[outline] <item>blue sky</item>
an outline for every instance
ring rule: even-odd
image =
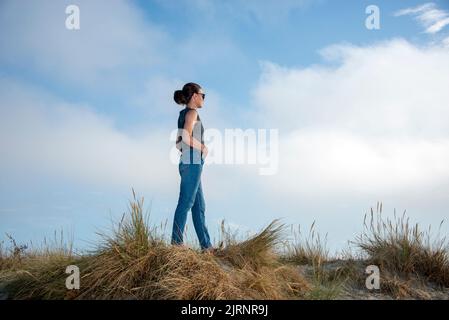
[[[437,225],[447,216],[449,181],[449,135],[446,85],[449,80],[449,4],[445,1],[341,1],[319,0],[263,1],[74,1],[2,1],[0,6],[0,121],[2,157],[0,163],[0,238],[6,241],[5,232],[20,240],[38,242],[61,228],[72,233],[77,247],[84,248],[95,239],[95,231],[105,229],[127,209],[132,186],[151,208],[152,223],[167,223],[170,229],[179,190],[177,166],[169,161],[170,133],[175,128],[179,107],[172,100],[173,91],[190,81],[200,83],[207,94],[205,106],[200,113],[206,128],[274,128],[280,130],[280,171],[272,176],[260,176],[252,165],[206,165],[203,177],[209,228],[214,236],[222,219],[245,232],[257,231],[274,219],[282,217],[285,223],[308,227],[315,219],[320,232],[328,234],[332,249],[340,249],[361,230],[364,213],[383,200],[385,214],[406,210],[415,222]],[[75,3],[80,9],[80,30],[66,30],[65,7]],[[373,4],[380,8],[380,30],[367,30],[365,7]]]

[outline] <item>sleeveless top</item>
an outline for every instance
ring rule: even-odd
[[[204,128],[199,115],[197,112],[197,118],[192,131],[192,136],[199,141],[204,144]],[[191,146],[190,146],[183,141],[181,143],[181,153],[182,151],[181,159],[187,159],[188,155],[190,155],[190,160],[193,164],[192,156],[195,154],[201,154],[200,150],[195,149]],[[189,110],[195,110],[190,108],[186,107],[179,112],[178,123],[178,136],[176,142],[177,143],[182,140],[181,133],[184,128],[185,120],[186,115]]]

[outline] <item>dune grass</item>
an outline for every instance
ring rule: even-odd
[[[10,251],[0,247],[0,282],[6,282],[7,291],[14,297],[22,299],[51,299],[64,297],[67,292],[65,285],[65,270],[68,265],[84,265],[85,258],[78,256],[73,250],[71,242],[65,242],[62,231],[59,237],[55,231],[54,239],[51,241],[44,240],[43,244],[37,248],[32,245],[18,245],[12,237],[8,236],[12,244]]]
[[[224,240],[219,251],[214,256],[186,246],[173,246],[167,243],[160,231],[156,228],[150,229],[147,215],[143,213],[143,199],[137,199],[133,190],[133,199],[130,203],[130,211],[109,234],[101,234],[102,239],[98,247],[87,254],[77,255],[65,246],[29,251],[24,249],[19,253],[2,251],[1,258],[2,268],[0,272],[0,280],[7,283],[7,290],[11,299],[296,299],[303,298],[310,285],[293,267],[281,264],[274,253],[274,249],[280,238],[283,226],[274,221],[263,230],[247,240],[239,242],[228,234],[223,235]],[[69,265],[75,265],[79,267],[81,275],[79,290],[67,290],[65,286],[65,268]],[[11,267],[12,260],[16,264]]]
[[[448,288],[448,261],[446,239],[438,236],[436,240],[430,241],[430,232],[421,232],[416,225],[411,228],[405,216],[393,220],[378,218],[371,211],[371,220],[367,223],[365,218],[365,230],[354,242],[361,252],[357,259],[350,255],[344,261],[330,256],[327,247],[327,237],[321,238],[313,223],[307,236],[292,229],[294,241],[285,238],[285,226],[276,219],[257,234],[240,239],[222,224],[220,238],[217,245],[218,251],[212,255],[187,244],[182,246],[172,246],[165,237],[163,227],[150,227],[149,214],[143,212],[144,198],[138,199],[133,191],[133,198],[129,204],[129,212],[108,232],[100,233],[100,240],[91,251],[82,254],[74,252],[71,240],[64,240],[62,233],[51,242],[46,242],[40,247],[19,244],[9,235],[10,247],[0,243],[0,284],[7,289],[9,299],[252,299],[337,299],[352,289],[352,282],[358,283],[360,289],[365,278],[364,267],[370,263],[380,266],[382,279],[382,290],[395,298],[413,297],[426,300],[431,296],[422,288],[416,286],[413,277],[418,275],[421,280],[430,281],[444,288]],[[80,290],[68,290],[64,284],[68,276],[65,272],[67,265],[76,265],[80,271]]]
[[[281,258],[284,263],[293,265],[302,266],[302,268],[312,283],[311,290],[307,293],[306,298],[311,299],[316,299],[325,300],[337,298],[341,292],[344,284],[347,279],[347,275],[338,270],[327,268],[327,265],[335,259],[330,256],[327,244],[327,234],[323,239],[316,230],[315,222],[313,222],[309,230],[307,235],[303,234],[300,225],[295,231],[292,225],[291,233],[293,236],[293,241],[288,241],[284,243],[284,250]]]
[[[445,236],[441,236],[439,231],[432,238],[431,227],[426,231],[422,231],[418,224],[411,225],[409,218],[405,216],[405,211],[401,216],[397,216],[395,211],[393,218],[384,218],[382,215],[382,204],[378,202],[375,215],[372,208],[369,218],[365,214],[364,227],[364,232],[356,238],[355,244],[366,254],[369,263],[379,266],[380,270],[386,275],[395,275],[403,277],[417,276],[429,281],[433,282],[443,287],[449,287],[449,266],[448,243]]]

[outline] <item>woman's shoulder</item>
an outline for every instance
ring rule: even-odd
[[[188,108],[185,108],[179,111],[179,117],[182,118],[192,117],[196,112],[196,110]]]
[[[185,114],[186,119],[187,117],[195,119],[199,119],[199,114],[196,109],[187,108],[184,109],[185,111],[184,110]]]

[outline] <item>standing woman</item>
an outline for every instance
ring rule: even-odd
[[[208,150],[204,143],[204,129],[197,110],[203,107],[205,94],[200,86],[195,83],[186,83],[182,90],[176,90],[174,93],[174,99],[177,104],[185,105],[184,109],[180,111],[178,119],[178,134],[176,142],[176,146],[181,152],[179,167],[179,172],[181,179],[179,198],[174,217],[171,243],[179,245],[183,243],[183,235],[187,217],[188,211],[192,210],[192,218],[196,233],[203,251],[213,252],[209,234],[205,222],[205,202],[202,189],[201,180],[201,175],[205,158],[207,154]]]

